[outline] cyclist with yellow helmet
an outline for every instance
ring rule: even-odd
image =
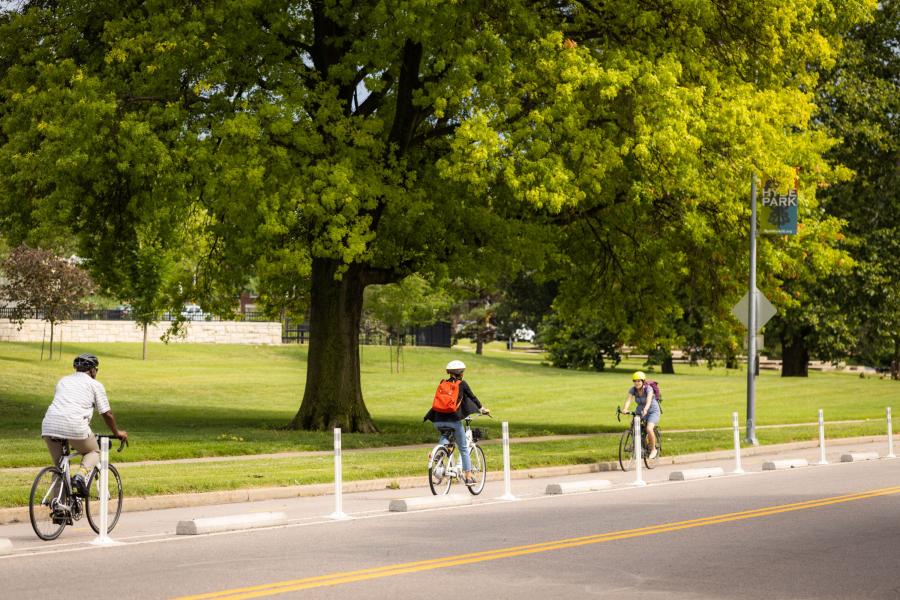
[[[643,371],[635,371],[632,376],[633,386],[629,389],[627,398],[624,404],[623,412],[627,412],[632,401],[636,403],[635,411],[647,424],[648,446],[653,449],[647,459],[652,459],[657,457],[655,426],[659,423],[661,415],[660,406],[651,386],[646,384],[647,377]]]

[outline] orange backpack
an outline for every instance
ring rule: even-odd
[[[441,380],[434,397],[432,408],[437,412],[444,413],[454,413],[458,410],[459,404],[459,392],[460,380]]]

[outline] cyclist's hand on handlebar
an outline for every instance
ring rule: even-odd
[[[482,407],[479,409],[479,413],[486,416],[490,417],[491,415],[490,410],[486,407]]]
[[[119,430],[116,436],[118,439],[127,444],[128,436],[128,435],[127,431],[123,430]]]

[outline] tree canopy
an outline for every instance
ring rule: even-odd
[[[799,171],[809,194],[833,173],[822,155],[831,144],[827,135],[811,127],[816,66],[832,64],[843,32],[866,16],[872,1],[800,0],[672,3],[440,0],[347,2],[336,0],[182,3],[169,0],[36,0],[4,14],[0,34],[0,225],[13,239],[52,240],[71,235],[95,271],[126,274],[142,248],[181,249],[182,288],[225,311],[238,289],[257,271],[283,284],[292,272],[308,278],[311,333],[307,384],[294,427],[373,431],[359,383],[358,332],[365,286],[398,281],[409,274],[468,276],[486,280],[553,263],[565,272],[558,306],[587,298],[606,323],[626,323],[650,333],[672,317],[675,296],[685,291],[713,315],[735,290],[750,174],[758,172],[785,185]]]

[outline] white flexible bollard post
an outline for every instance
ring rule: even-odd
[[[742,474],[745,472],[742,468],[741,459],[740,433],[738,416],[738,412],[733,412],[733,433],[735,453],[735,468],[731,473],[738,474]]]
[[[109,454],[110,440],[106,437],[100,437],[100,449],[101,451],[99,487],[98,491],[100,512],[99,517],[99,527],[100,531],[97,537],[90,543],[94,545],[110,545],[117,544],[108,536],[109,523],[108,519],[109,501]]]
[[[502,424],[502,442],[504,469],[504,494],[499,498],[505,500],[512,501],[518,499],[512,494],[511,487],[511,473],[509,443],[508,422],[504,421]]]
[[[822,465],[829,464],[826,458],[825,445],[824,418],[823,409],[819,409],[818,412],[819,437],[820,457],[817,464]]]
[[[636,478],[632,485],[639,486],[645,486],[646,482],[642,479],[643,445],[641,435],[641,429],[640,425],[641,421],[639,416],[635,415],[633,425],[634,430],[633,434],[634,446],[634,450],[636,458]]]
[[[886,407],[887,430],[888,438],[888,453],[886,457],[891,459],[896,458],[893,448],[893,433],[892,424],[891,407]]]
[[[341,428],[334,428],[334,456],[335,478],[335,511],[328,517],[337,520],[346,520],[351,518],[343,512],[342,505],[342,471],[341,448]]]

